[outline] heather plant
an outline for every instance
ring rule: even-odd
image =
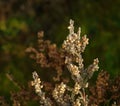
[[[36,71],[34,72],[33,73],[33,80],[31,83],[35,88],[35,92],[37,93],[40,98],[40,105],[47,106],[52,106],[56,105],[61,106],[88,106],[89,98],[88,99],[88,94],[86,93],[86,89],[87,89],[89,84],[88,81],[92,76],[94,72],[98,70],[98,59],[94,59],[93,64],[92,64],[86,68],[84,66],[83,62],[82,53],[84,52],[85,48],[88,43],[88,39],[85,35],[81,37],[81,28],[79,28],[77,33],[74,32],[74,21],[72,20],[70,20],[70,24],[68,28],[69,30],[69,35],[68,35],[66,40],[63,43],[62,48],[64,55],[64,63],[71,75],[71,79],[73,82],[72,86],[68,86],[70,85],[66,83],[61,81],[60,83],[55,85],[55,87],[51,93],[51,98],[46,96],[46,92],[43,90],[44,88],[43,84]],[[27,51],[31,51],[35,53],[35,54],[40,54],[36,50],[32,48],[28,48]],[[39,59],[42,63],[43,57],[43,56],[39,55]],[[37,55],[35,55],[34,59],[35,58],[37,58]],[[44,61],[43,62],[44,64]]]
[[[37,61],[35,62],[37,63],[43,68],[54,68],[57,72],[57,76],[53,78],[55,81],[59,81],[60,80],[60,76],[61,76],[64,65],[65,65],[64,60],[64,56],[62,52],[62,51],[57,48],[56,44],[52,44],[49,40],[44,40],[43,37],[44,36],[43,32],[39,32],[38,35],[38,47],[37,49],[33,47],[30,47],[26,49],[26,52],[29,53],[31,58]]]
[[[7,99],[7,102],[11,101],[10,95],[10,91],[12,91],[12,100],[21,102],[19,103],[24,106],[22,103],[29,101],[34,100],[32,95],[26,86],[31,77],[31,73],[34,69],[33,65],[26,56],[24,50],[29,45],[33,45],[36,38],[34,35],[38,30],[45,30],[45,39],[48,39],[53,42],[57,43],[57,51],[59,46],[65,37],[60,35],[66,35],[67,31],[65,30],[66,24],[70,16],[76,20],[76,23],[80,23],[82,25],[82,33],[87,32],[90,39],[91,43],[84,54],[85,58],[84,57],[85,65],[88,65],[93,58],[99,56],[99,60],[102,62],[99,65],[109,72],[112,77],[119,74],[119,65],[120,57],[119,53],[120,45],[120,38],[119,34],[120,32],[119,27],[120,17],[119,19],[120,1],[118,0],[114,1],[108,0],[105,3],[103,0],[99,1],[92,2],[88,0],[75,0],[77,1],[69,0],[69,2],[66,0],[33,0],[0,0],[0,57],[0,82],[1,84],[0,89],[0,105],[2,103],[6,105],[4,99]],[[59,75],[52,77],[56,81],[60,81],[65,83],[66,81],[62,75],[66,71],[68,77],[69,72],[64,70],[65,65],[62,65],[62,70]],[[5,75],[11,74],[18,84],[25,86],[25,89],[20,89],[20,91],[16,93],[17,88],[15,83],[15,86],[10,79]],[[54,67],[51,69],[43,69],[39,70],[38,68],[36,69],[39,74],[42,81],[43,82],[42,76],[45,78],[41,73],[42,72],[45,74],[50,72],[50,77],[54,72],[56,73],[57,71],[53,71]],[[45,90],[53,90],[55,82],[53,85],[47,82],[43,83]],[[49,62],[55,60],[48,57],[49,57],[47,54],[47,59]],[[61,56],[58,55],[58,59],[57,57],[56,60],[59,60]],[[115,94],[119,94],[118,92]]]
[[[96,82],[97,83],[93,86],[94,85],[89,86],[89,90],[91,94],[90,93],[89,101],[90,99],[89,105],[93,104],[99,106],[105,105],[110,106],[110,104],[114,104],[114,103],[118,106],[119,106],[120,102],[120,82],[119,84],[120,80],[120,76],[116,76],[116,78],[112,80],[111,78],[110,80],[110,74],[106,71],[101,71],[98,75]]]
[[[87,35],[81,36],[81,28],[78,28],[78,32],[76,34],[74,31],[74,21],[70,19],[70,25],[68,26],[69,32],[69,34],[66,39],[63,43],[61,48],[57,48],[56,44],[52,44],[49,40],[44,40],[43,37],[44,36],[43,32],[39,32],[38,35],[38,48],[32,47],[27,48],[25,51],[29,53],[31,58],[35,60],[38,65],[43,69],[38,72],[44,71],[43,75],[49,71],[52,77],[52,81],[44,81],[43,78],[39,77],[39,76],[36,70],[32,74],[33,80],[26,89],[25,86],[23,86],[19,85],[19,84],[10,73],[7,73],[6,76],[9,80],[13,82],[13,84],[19,88],[18,92],[13,91],[9,94],[11,94],[11,104],[14,106],[24,106],[29,105],[30,100],[31,101],[35,102],[39,102],[40,106],[104,106],[102,105],[109,106],[119,106],[120,102],[120,85],[119,83],[120,79],[119,75],[116,79],[112,80],[111,81],[110,76],[107,72],[101,71],[98,76],[96,81],[96,85],[91,85],[89,81],[92,77],[95,71],[99,70],[98,64],[99,62],[97,58],[93,60],[93,63],[86,68],[83,60],[82,54],[88,44],[88,40]],[[0,96],[0,105],[6,106],[10,106],[8,101],[2,96]],[[53,74],[52,70],[54,70],[55,74]]]

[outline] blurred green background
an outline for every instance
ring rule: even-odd
[[[13,76],[14,80],[21,85],[27,86],[28,82],[32,79],[31,72],[38,69],[35,62],[31,60],[25,52],[25,49],[29,46],[37,46],[37,33],[43,29],[45,35],[45,39],[49,39],[54,43],[56,43],[60,48],[62,43],[68,34],[68,30],[67,28],[69,24],[69,20],[72,19],[75,21],[75,31],[80,25],[82,29],[82,34],[87,34],[89,39],[89,44],[86,49],[83,55],[86,68],[92,62],[94,58],[98,57],[100,62],[99,67],[100,65],[100,70],[102,69],[107,71],[111,74],[112,78],[120,73],[120,69],[119,65],[120,61],[120,0],[114,0],[116,1],[110,0],[71,0],[0,0],[0,96],[4,95],[7,99],[9,96],[9,92],[14,91],[18,89],[15,84],[12,83],[8,78],[6,74],[8,73]]]

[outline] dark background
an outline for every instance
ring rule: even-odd
[[[37,46],[37,33],[42,30],[45,35],[45,39],[48,39],[52,41],[52,43],[56,43],[59,48],[68,34],[68,30],[67,28],[69,24],[69,20],[72,19],[75,21],[75,32],[79,26],[82,28],[82,34],[87,34],[89,39],[89,44],[86,49],[83,55],[86,68],[92,62],[94,58],[98,57],[100,62],[99,65],[101,70],[105,70],[110,73],[111,77],[115,77],[120,73],[120,69],[119,65],[120,61],[120,0],[114,0],[116,1],[110,0],[71,0],[0,0],[0,96],[3,95],[7,98],[9,97],[9,92],[17,90],[16,85],[7,77],[7,73],[13,76],[14,80],[21,85],[27,86],[28,82],[32,79],[32,72],[39,69],[35,62],[31,60],[25,52],[25,49],[29,46]]]

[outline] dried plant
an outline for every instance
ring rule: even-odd
[[[92,104],[99,106],[104,104],[105,106],[105,104],[108,105],[113,104],[115,105],[116,103],[116,106],[119,106],[120,102],[120,82],[119,84],[120,80],[120,76],[119,76],[112,80],[110,78],[110,74],[109,76],[108,72],[104,71],[101,71],[98,76],[96,81],[96,85],[95,86],[91,86],[89,87],[90,89],[91,94],[89,100],[90,98],[90,100],[89,104],[92,105],[90,104],[94,105]]]
[[[35,94],[33,91],[33,88],[32,90],[31,86],[30,86],[26,88],[25,87],[21,87],[21,89],[17,92],[11,92],[11,97],[12,105],[15,106],[22,106],[27,105],[28,102],[32,100],[33,101],[37,101],[35,102],[39,101],[39,97],[36,95]]]
[[[36,49],[32,47],[27,48],[26,51],[26,52],[30,53],[30,57],[35,60],[36,60],[37,63],[41,65],[41,67],[46,68],[54,68],[57,72],[57,76],[55,77],[52,78],[56,81],[59,81],[60,79],[60,77],[62,73],[64,65],[65,65],[64,60],[64,56],[61,50],[59,50],[56,46],[56,44],[50,44],[52,43],[48,40],[43,40],[43,32],[39,32],[38,35],[38,49]]]
[[[98,70],[98,59],[94,59],[93,64],[87,67],[89,68],[84,68],[82,53],[84,52],[85,48],[88,43],[88,39],[85,35],[81,37],[80,35],[81,33],[81,29],[79,28],[77,33],[74,32],[74,21],[72,20],[70,20],[70,26],[68,27],[69,31],[69,34],[67,38],[63,43],[62,47],[64,55],[63,57],[66,58],[61,61],[65,60],[64,61],[64,65],[65,64],[68,70],[71,74],[71,77],[74,82],[73,86],[68,86],[67,83],[61,82],[60,84],[56,85],[52,93],[52,98],[50,98],[46,97],[45,92],[43,92],[43,86],[41,83],[41,81],[36,72],[33,72],[33,77],[32,86],[36,87],[35,88],[35,92],[39,95],[41,105],[46,106],[57,106],[88,106],[88,102],[89,102],[88,96],[86,93],[86,88],[88,88],[88,81],[92,76],[94,72]],[[49,67],[49,62],[47,61],[45,56],[37,51],[33,48],[30,48],[26,50],[31,52],[31,51],[37,55],[31,56],[34,58],[43,66],[47,63],[48,67]],[[39,46],[44,48],[45,45],[44,45]],[[57,47],[52,45],[52,48],[55,48]],[[48,47],[48,45],[51,43],[46,43]],[[43,49],[38,49],[41,51],[43,51]],[[54,50],[56,49],[53,49]],[[53,56],[54,58],[54,55]]]
[[[35,86],[35,92],[39,95],[40,99],[40,104],[46,106],[52,106],[51,101],[50,103],[50,99],[45,97],[45,93],[42,91],[43,85],[42,86],[41,82],[40,78],[39,78],[37,73],[35,72],[33,72],[33,77],[34,81],[31,82],[32,86]]]

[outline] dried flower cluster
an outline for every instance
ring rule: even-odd
[[[36,60],[37,63],[41,65],[41,67],[46,68],[54,68],[57,72],[57,76],[52,78],[56,81],[59,81],[60,79],[61,73],[62,75],[63,68],[65,64],[64,63],[64,56],[61,51],[62,50],[59,50],[56,46],[56,44],[50,44],[52,43],[48,40],[43,40],[43,36],[44,36],[43,32],[39,32],[38,35],[38,50],[32,47],[27,48],[26,51],[26,52],[30,53],[30,57],[35,60]]]
[[[24,88],[21,87],[20,91],[16,92],[11,92],[11,96],[12,106],[26,106],[28,102],[32,100],[33,101],[39,101],[39,96],[35,96],[37,95],[33,92],[33,90],[31,86],[30,87],[26,88],[28,87]],[[3,104],[3,106],[4,106],[4,105]]]
[[[37,73],[35,72],[33,72],[33,77],[34,81],[31,82],[32,86],[36,87],[35,88],[35,92],[39,95],[40,99],[40,104],[44,106],[52,106],[51,101],[50,103],[50,99],[45,97],[45,93],[42,91],[43,85],[42,85],[39,77]]]
[[[119,84],[120,80],[120,76],[116,77],[114,80],[110,80],[110,75],[105,71],[101,71],[98,76],[96,81],[96,85],[95,86],[91,86],[89,87],[90,89],[91,94],[89,99],[90,99],[89,105],[90,103],[90,105],[92,104],[97,105],[97,106],[105,104],[103,105],[109,105],[109,103],[114,104],[113,106],[119,106],[120,102],[120,82]]]
[[[33,71],[33,77],[34,81],[32,81],[32,84],[35,88],[36,93],[40,96],[40,103],[45,106],[55,105],[62,106],[88,106],[88,102],[89,102],[88,96],[86,93],[86,88],[88,88],[88,79],[90,79],[95,71],[97,71],[99,67],[98,66],[98,59],[94,59],[94,62],[88,68],[84,68],[83,60],[81,52],[82,53],[83,53],[87,44],[88,44],[88,39],[85,35],[81,37],[80,35],[81,33],[81,29],[79,28],[77,33],[74,32],[74,21],[72,20],[70,20],[70,25],[68,28],[69,30],[69,34],[67,38],[64,42],[62,46],[62,48],[64,52],[65,58],[64,62],[70,73],[71,73],[71,77],[74,82],[73,86],[71,87],[67,85],[67,84],[63,82],[55,87],[52,93],[52,99],[48,98],[45,97],[45,93],[42,91],[42,87],[40,79],[35,71],[34,73]],[[32,48],[30,48],[26,51],[32,51],[35,53],[40,55],[37,56],[36,54],[36,58],[40,58],[39,59],[40,64],[42,61],[44,64],[45,56],[44,57],[43,54],[39,54],[36,50]],[[53,47],[55,48],[56,47],[52,45],[52,47]],[[44,65],[43,63],[42,65]],[[52,100],[53,98],[53,102]]]
[[[53,92],[53,98],[57,101],[55,102],[62,104],[60,105],[65,105],[66,106],[66,102],[65,104],[64,100],[63,96],[64,98],[64,94],[66,90],[66,85],[62,82],[61,84],[56,87],[55,88]]]

